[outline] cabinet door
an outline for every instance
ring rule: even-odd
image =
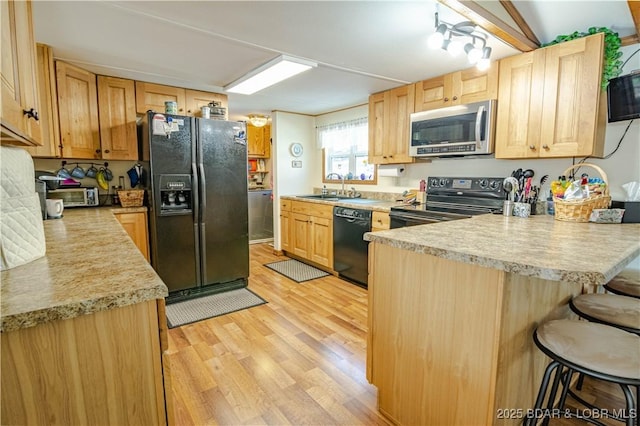
[[[270,157],[271,147],[271,127],[270,125],[266,125],[262,128],[263,130],[263,156],[264,158],[268,158]]]
[[[255,127],[248,123],[247,124],[247,155],[250,157],[254,157],[265,158],[269,156],[270,150],[268,146],[270,144],[270,140],[265,138],[265,128],[268,126],[261,127]],[[268,134],[271,135],[271,125],[269,128]]]
[[[147,226],[147,212],[135,212],[133,213],[117,213],[115,216],[148,262],[149,260],[149,248]]]
[[[384,162],[385,127],[384,123],[385,101],[384,91],[370,96],[369,98],[368,111],[368,134],[369,138],[368,145],[368,161],[372,164],[383,164]]]
[[[34,157],[44,157],[48,158],[57,157],[61,157],[61,150],[59,120],[55,71],[52,48],[43,44],[37,44],[37,53],[38,67],[37,71],[38,77],[40,105],[40,118],[42,130],[42,146],[36,147],[30,147],[26,150]]]
[[[410,114],[414,112],[415,89],[415,85],[406,85],[386,92],[385,102],[388,106],[385,111],[385,133],[388,135],[385,149],[386,153],[386,163],[405,163],[412,162],[415,160],[408,155],[409,148],[410,128]]]
[[[309,228],[309,216],[307,215],[291,212],[289,223],[290,227],[290,246],[291,252],[306,259],[310,259],[310,248],[311,246]]]
[[[163,114],[165,110],[165,101],[174,101],[178,103],[178,115],[186,115],[186,98],[185,89],[176,87],[136,81],[135,83],[136,91],[136,112],[140,114],[145,114],[149,109]]]
[[[602,33],[545,48],[546,50],[544,88],[544,101],[541,128],[541,157],[564,157],[593,155],[603,156],[604,132],[598,134],[598,129],[604,129],[604,124],[599,126],[599,113],[605,113],[605,108],[599,108],[600,96],[607,96],[600,90],[604,37]]]
[[[451,106],[452,88],[452,73],[425,80],[414,84],[415,96],[415,100],[414,111],[423,111],[450,106]]]
[[[101,159],[99,127],[96,76],[92,73],[61,61],[56,61],[56,71],[58,94],[58,103],[62,144],[62,153],[64,158],[93,159]]]
[[[133,80],[102,76],[98,76],[98,94],[101,150],[103,159],[120,160],[138,160],[135,101],[135,86]]]
[[[228,119],[228,104],[227,95],[217,93],[198,91],[186,89],[185,93],[186,111],[186,115],[201,117],[201,107],[206,106],[213,101],[220,102],[221,106],[227,109],[227,114],[224,119]]]
[[[31,1],[9,1],[0,2],[0,17],[2,26],[1,63],[1,102],[0,119],[3,129],[3,138],[15,139],[22,143],[33,145],[41,145],[41,121],[24,113],[32,109],[39,117],[41,113],[40,109],[37,76],[36,48],[32,22]]]
[[[500,61],[498,106],[497,115],[495,153],[496,158],[516,158],[537,157],[540,141],[540,129],[542,114],[542,99],[544,76],[544,48],[534,51],[506,58]]]
[[[499,65],[497,62],[492,64],[487,70],[482,71],[475,67],[454,73],[452,77],[454,90],[452,97],[453,104],[464,104],[478,102],[493,99],[497,99],[498,93],[498,85]]]
[[[311,245],[310,251],[308,259],[321,265],[333,268],[333,223],[331,218],[312,217],[309,218],[309,238]]]
[[[281,250],[291,251],[291,230],[290,221],[291,211],[284,211],[281,207],[280,216],[280,242]]]

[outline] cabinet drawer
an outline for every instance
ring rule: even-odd
[[[332,218],[333,214],[333,205],[324,205],[308,202],[296,201],[292,201],[291,210],[292,212],[299,213],[311,216],[325,218]]]
[[[281,198],[280,203],[280,210],[283,211],[291,211],[291,205],[292,201],[290,200],[282,200]]]
[[[390,229],[390,218],[388,213],[375,211],[372,214],[372,227],[382,229]]]

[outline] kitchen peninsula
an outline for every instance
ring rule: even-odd
[[[535,347],[532,337],[533,329],[543,321],[570,316],[567,304],[573,295],[593,291],[616,275],[640,253],[640,224],[601,224],[560,222],[549,216],[533,216],[527,219],[494,215],[482,215],[467,219],[365,234],[365,239],[371,241],[369,261],[369,329],[367,353],[367,379],[378,388],[379,410],[397,424],[439,424],[456,425],[479,424],[519,424],[523,418],[507,418],[500,413],[531,409],[548,359]]]
[[[46,256],[32,262],[1,272],[1,330],[2,372],[1,385],[2,403],[1,424],[167,424],[170,417],[165,406],[166,365],[162,357],[167,346],[164,304],[167,288],[135,245],[109,208],[89,208],[85,209],[65,209],[63,219],[45,221]],[[145,208],[120,208],[118,212],[133,213]]]

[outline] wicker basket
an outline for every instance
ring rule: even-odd
[[[609,207],[611,203],[611,198],[609,195],[609,188],[607,175],[601,168],[595,165],[587,163],[572,165],[564,171],[563,175],[568,175],[571,170],[581,167],[590,167],[596,169],[602,178],[606,185],[602,194],[595,195],[587,199],[569,200],[565,200],[554,196],[554,207],[555,211],[554,218],[561,221],[580,222],[588,222],[593,209],[605,209]]]
[[[118,190],[118,196],[122,207],[139,207],[143,205],[144,197],[144,190],[136,190],[132,189],[130,190]]]

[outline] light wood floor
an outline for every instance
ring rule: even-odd
[[[333,276],[297,284],[262,265],[286,258],[273,255],[273,248],[267,244],[252,244],[250,248],[250,267],[249,288],[270,303],[234,313],[169,330],[169,350],[175,419],[176,425],[253,425],[257,424],[288,425],[384,425],[389,424],[378,413],[376,407],[376,389],[367,382],[365,377],[367,305],[367,291]],[[623,407],[619,389],[597,383],[586,382],[587,397],[606,407]],[[562,426],[585,424],[582,420],[552,420],[551,425]]]

